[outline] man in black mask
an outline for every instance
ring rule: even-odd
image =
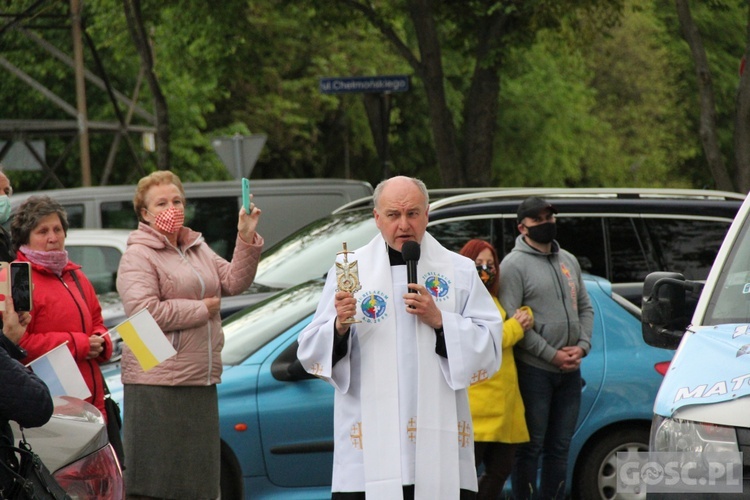
[[[519,235],[514,248],[501,262],[501,282],[499,298],[506,310],[513,311],[526,305],[534,311],[535,324],[515,347],[519,386],[523,401],[530,441],[519,446],[512,475],[514,498],[521,499],[537,498],[550,499],[564,498],[569,446],[577,423],[581,393],[580,363],[590,349],[594,313],[582,279],[579,263],[573,255],[560,248],[556,240],[556,208],[546,200],[531,196],[520,204],[517,213]],[[542,459],[541,483],[537,486],[537,472],[540,455]]]

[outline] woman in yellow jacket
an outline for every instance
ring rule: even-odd
[[[511,471],[517,445],[529,440],[524,414],[525,410],[518,386],[518,379],[513,353],[513,347],[533,325],[533,316],[531,310],[525,307],[517,310],[510,319],[497,298],[499,286],[499,260],[495,249],[489,242],[472,238],[458,253],[474,260],[481,279],[493,297],[504,321],[502,340],[502,356],[500,370],[487,380],[478,382],[469,388],[470,407],[474,426],[475,458],[477,466],[484,464],[484,471],[479,480],[479,491],[476,500],[497,499]]]

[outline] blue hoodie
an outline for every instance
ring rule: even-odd
[[[515,347],[516,360],[550,371],[560,371],[551,362],[558,349],[567,346],[580,346],[587,355],[591,346],[594,312],[581,276],[580,266],[575,256],[560,248],[558,242],[553,240],[551,253],[543,253],[532,247],[519,234],[514,248],[502,261],[500,267],[500,284],[499,300],[510,316],[522,305],[529,306],[534,312],[534,328],[527,331],[522,339]]]

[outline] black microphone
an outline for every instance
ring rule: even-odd
[[[421,251],[419,243],[410,240],[403,243],[401,252],[407,267],[407,279],[408,283],[417,283],[417,265],[420,258]],[[410,288],[409,293],[417,293],[417,291]]]

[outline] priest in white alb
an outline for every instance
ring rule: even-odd
[[[298,357],[307,371],[329,382],[336,388],[334,408],[334,452],[332,500],[460,500],[476,498],[477,478],[473,450],[473,431],[466,388],[491,376],[500,366],[502,322],[495,304],[479,277],[473,261],[448,250],[427,233],[429,200],[425,185],[418,179],[398,176],[379,183],[374,192],[374,218],[380,234],[364,247],[340,256],[330,272],[314,319],[299,336]],[[345,273],[356,260],[360,289],[352,293],[338,289],[336,268]],[[418,242],[417,257],[406,255],[417,278],[410,284],[402,248],[405,242]],[[351,316],[359,322],[346,323]]]

